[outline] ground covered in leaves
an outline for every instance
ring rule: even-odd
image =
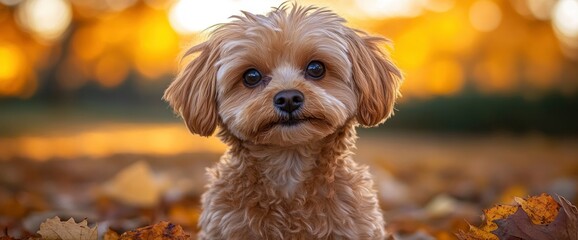
[[[396,239],[495,239],[487,236],[509,236],[520,232],[494,232],[502,226],[511,226],[507,229],[525,228],[515,224],[532,224],[546,228],[576,222],[576,203],[578,199],[578,141],[571,139],[556,139],[534,136],[448,136],[399,133],[391,133],[381,136],[363,133],[358,143],[356,159],[371,166],[388,223],[387,227]],[[186,239],[195,235],[200,211],[198,199],[205,183],[204,168],[214,164],[220,154],[195,152],[173,155],[132,154],[37,161],[18,159],[0,161],[0,230],[0,237],[24,238],[44,236],[41,229],[44,224],[73,224],[83,230],[77,230],[87,237],[98,236],[109,239],[129,239],[159,234],[174,237],[168,239]],[[544,202],[546,211],[545,216],[534,213],[536,202]]]

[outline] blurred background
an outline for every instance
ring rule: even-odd
[[[245,0],[0,0],[0,227],[15,237],[36,232],[40,221],[55,215],[85,218],[120,231],[168,219],[194,232],[198,214],[198,195],[203,192],[204,167],[212,165],[226,148],[218,139],[193,136],[160,98],[175,74],[179,55],[184,48],[207,38],[205,29],[245,10],[256,13],[265,13],[283,1]],[[392,39],[391,56],[406,76],[395,116],[379,128],[360,130],[357,159],[372,166],[390,229],[400,236],[420,234],[441,239],[453,239],[452,232],[464,225],[464,218],[471,223],[479,222],[482,209],[497,203],[510,203],[514,197],[543,192],[562,195],[576,204],[578,197],[578,0],[327,0],[295,2],[327,7],[349,20],[347,25]]]

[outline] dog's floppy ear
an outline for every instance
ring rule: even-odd
[[[215,130],[217,126],[218,120],[216,93],[216,79],[217,71],[215,64],[218,58],[217,52],[211,50],[209,44],[205,42],[191,48],[184,54],[183,58],[195,53],[200,53],[197,57],[186,65],[179,73],[176,78],[165,91],[163,98],[173,107],[174,111],[181,115],[190,131],[195,134],[203,136],[210,136]]]
[[[393,114],[393,110],[396,98],[399,96],[399,89],[402,79],[402,75],[400,71],[380,49],[378,44],[386,41],[384,38],[369,36],[364,33],[352,31],[346,35],[349,47],[349,56],[352,63],[352,76],[358,92],[358,105],[357,120],[363,127],[370,127],[380,124]]]

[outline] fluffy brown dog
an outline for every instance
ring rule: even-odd
[[[185,55],[198,54],[180,73],[166,91],[164,97],[181,116],[192,133],[208,137],[219,127],[218,136],[230,147],[217,165],[209,171],[211,177],[207,191],[202,198],[203,210],[200,221],[200,239],[381,239],[385,237],[384,222],[368,168],[359,165],[350,158],[356,137],[355,127],[359,125],[367,127],[378,125],[391,115],[401,82],[400,72],[377,45],[385,39],[370,36],[343,25],[345,20],[328,10],[314,7],[282,6],[264,16],[243,12],[244,16],[236,16],[232,22],[217,26],[206,41],[189,49]]]

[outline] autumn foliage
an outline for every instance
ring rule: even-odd
[[[553,197],[547,194],[543,194],[539,196],[530,197],[526,199],[516,198],[516,205],[498,205],[484,211],[484,216],[485,221],[479,228],[469,224],[469,230],[461,232],[457,234],[458,238],[462,240],[489,240],[508,239],[515,240],[519,239],[528,240],[542,240],[555,239],[578,240],[578,209],[563,197],[558,197],[559,203],[555,201]]]
[[[531,197],[526,199],[516,198],[516,205],[497,205],[484,211],[483,217],[484,221],[480,227],[469,225],[469,229],[460,231],[455,235],[461,240],[566,240],[578,240],[578,208],[562,197],[558,197],[558,203],[551,195],[544,194]],[[41,225],[37,234],[26,239],[31,240],[39,239],[58,240],[98,240],[98,226],[89,227],[86,219],[78,223],[72,218],[63,222],[58,216],[46,220]],[[185,232],[181,226],[165,221],[132,230],[119,234],[109,228],[101,238],[105,240],[155,239],[164,240],[183,240],[194,239],[194,234]],[[1,236],[0,240],[14,240],[9,236]],[[449,235],[438,235],[443,239],[451,239]]]

